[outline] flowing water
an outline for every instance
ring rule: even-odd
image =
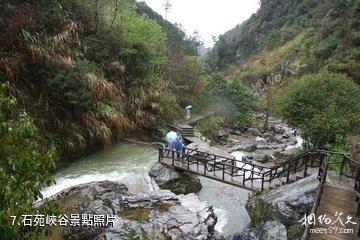
[[[154,149],[150,147],[131,143],[121,143],[108,147],[101,151],[77,160],[69,166],[58,170],[54,175],[56,183],[42,191],[44,197],[49,197],[60,191],[72,186],[93,181],[111,180],[126,184],[130,192],[134,194],[146,191],[152,191],[156,186],[152,182],[148,174],[152,164],[156,162],[158,157],[158,152]],[[200,178],[203,188],[199,194],[199,198],[203,201],[207,201],[214,206],[215,212],[218,217],[218,222],[215,229],[226,236],[231,234],[240,232],[250,223],[250,219],[244,207],[248,197],[248,191],[231,186],[205,178]]]

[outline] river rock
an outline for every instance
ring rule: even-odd
[[[298,151],[298,149],[294,147],[287,147],[287,148],[280,151],[278,151],[274,152],[274,156],[277,158],[288,159],[296,156]]]
[[[243,140],[241,141],[233,147],[229,149],[229,152],[232,152],[240,150],[242,151],[249,152],[253,152],[257,150],[257,142],[252,140]]]
[[[113,226],[101,227],[86,227],[84,226],[60,228],[61,234],[66,239],[90,240],[95,239],[127,239],[204,239],[213,239],[214,227],[217,221],[213,208],[205,202],[201,202],[195,194],[182,195],[178,196],[167,190],[163,190],[131,195],[130,196],[125,185],[108,181],[83,184],[69,188],[44,201],[37,203],[37,207],[41,207],[45,201],[57,199],[60,207],[67,215],[74,214],[113,215]]]
[[[230,134],[241,136],[243,132],[239,130],[232,129],[230,132]]]
[[[268,154],[265,155],[261,158],[257,159],[257,161],[263,163],[271,161],[274,161],[275,160],[273,156]]]
[[[187,174],[171,168],[163,164],[159,163],[155,163],[152,167],[148,174],[152,177],[161,189],[171,190],[170,191],[176,194],[182,194],[195,193],[199,192],[202,188],[202,186],[199,179],[193,176],[194,175]]]
[[[278,221],[285,225],[287,229],[289,239],[300,239],[304,229],[298,222],[306,213],[310,212],[314,202],[315,195],[318,185],[318,181],[315,174],[300,180],[291,184],[285,185],[249,198],[246,204],[246,208],[251,218],[253,226],[259,224],[269,221]]]
[[[242,233],[233,235],[229,237],[228,236],[228,240],[287,240],[287,234],[286,227],[281,223],[277,221],[269,221],[262,224],[261,224],[254,228],[249,228],[243,231]]]
[[[224,131],[220,131],[215,135],[217,136],[215,136],[217,140],[223,141],[226,142],[229,137],[229,133],[228,133]]]
[[[266,142],[266,139],[258,136],[255,138],[256,143],[257,142]]]
[[[266,132],[262,135],[266,138],[270,138],[275,136],[275,134],[271,132]]]
[[[288,133],[284,133],[282,136],[282,138],[287,139],[291,138],[290,137]]]
[[[256,128],[248,128],[247,131],[248,132],[256,136],[262,136],[262,133]]]
[[[283,144],[284,142],[283,138],[281,137],[283,136],[275,135],[271,137],[270,136],[269,141],[272,143],[279,144]]]
[[[285,129],[280,125],[273,125],[272,127],[271,125],[271,130],[277,134],[283,134],[285,133]]]

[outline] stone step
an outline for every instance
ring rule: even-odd
[[[194,134],[194,132],[182,132],[182,135],[187,134]]]
[[[194,131],[194,129],[190,128],[192,129],[180,129],[183,131]]]
[[[189,134],[195,135],[194,134],[194,132],[182,132],[182,135]]]

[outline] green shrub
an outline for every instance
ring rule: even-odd
[[[336,74],[323,71],[317,74],[307,75],[295,82],[281,98],[279,105],[279,109],[282,115],[293,125],[301,129],[304,138],[310,146],[315,146],[323,148],[328,144],[342,144],[349,133],[358,132],[360,125],[360,89],[357,85],[344,75]]]
[[[225,79],[223,75],[219,73],[214,73],[208,77],[207,82],[204,88],[203,93],[212,104],[214,107],[215,111],[224,116],[225,116],[227,121],[235,121],[241,123],[245,123],[249,122],[250,118],[250,114],[249,113],[252,108],[255,107],[256,97],[252,90],[247,87],[241,83],[239,79],[234,79],[229,81]]]
[[[33,202],[42,196],[40,192],[42,188],[52,183],[51,171],[55,169],[55,154],[54,149],[51,145],[47,146],[40,146],[36,139],[39,137],[39,133],[29,116],[25,113],[21,113],[14,98],[5,95],[5,89],[3,85],[0,85],[0,164],[0,239],[6,240],[31,238],[37,236],[42,228],[35,227],[31,228],[17,225],[19,218],[13,227],[11,215],[19,217],[23,214],[35,214],[38,212],[33,209]],[[45,212],[40,213],[45,215]]]
[[[60,69],[54,66],[38,66],[33,66],[34,72],[34,77],[39,84],[50,100],[50,104],[57,109],[62,113],[70,114],[77,110],[81,110],[86,111],[91,109],[92,105],[89,89],[88,89],[83,80],[83,76],[74,69],[69,70],[67,69]]]
[[[224,121],[224,117],[217,115],[216,115],[199,122],[195,127],[196,129],[202,133],[202,135],[203,135],[212,141],[215,142],[216,138],[216,135],[220,130]]]

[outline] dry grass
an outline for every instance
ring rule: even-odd
[[[86,77],[88,81],[92,96],[95,100],[99,102],[104,101],[108,99],[116,99],[120,100],[123,96],[123,95],[113,83],[108,81],[104,78],[93,73],[88,73],[87,72]]]

